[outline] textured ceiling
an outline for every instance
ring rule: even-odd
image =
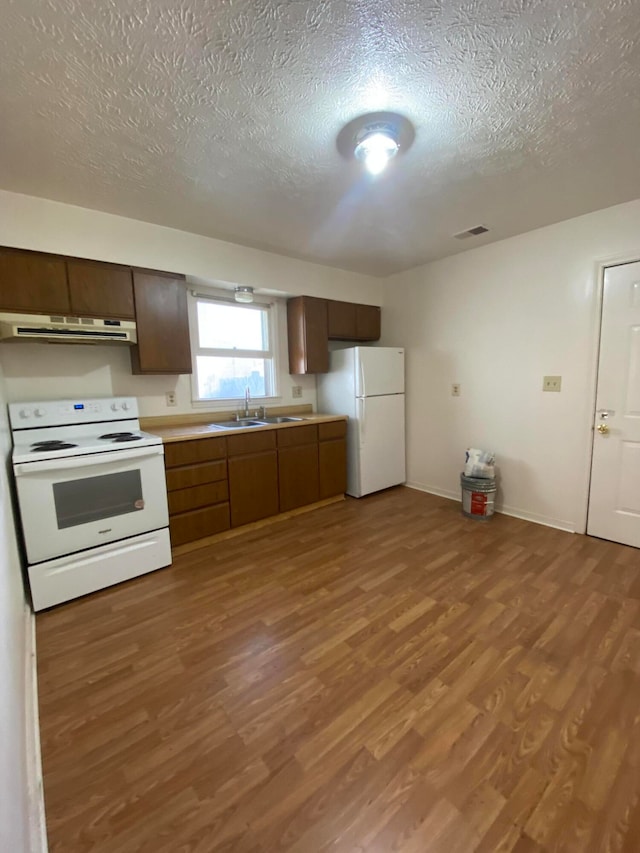
[[[317,0],[313,2],[237,0],[0,0],[0,187],[98,209],[373,274],[382,275],[485,242],[640,196],[640,0]],[[415,144],[373,182],[336,152],[339,128],[362,112],[387,109],[403,112],[416,126]],[[490,226],[490,234],[460,243],[451,235],[480,223]]]

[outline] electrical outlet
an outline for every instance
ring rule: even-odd
[[[301,398],[302,396],[302,386],[296,385],[292,386],[291,390],[292,394],[292,398]]]
[[[165,393],[166,401],[166,405],[169,407],[175,407],[177,404],[176,395],[176,391],[169,391]]]
[[[543,391],[548,392],[561,392],[561,386],[562,376],[543,376]]]
[[[451,385],[451,395],[455,397],[459,397],[461,393],[461,388],[460,384],[456,383],[455,383]]]

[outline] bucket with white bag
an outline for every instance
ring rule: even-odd
[[[466,460],[464,472],[460,476],[462,495],[462,512],[464,516],[477,520],[487,521],[493,516],[495,509],[496,482],[495,477],[495,457],[493,453],[469,447],[466,452]]]

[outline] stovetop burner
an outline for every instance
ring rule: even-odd
[[[36,448],[54,448],[57,446],[65,445],[66,446],[76,446],[74,445],[70,445],[63,440],[45,440],[32,443],[31,447]]]
[[[47,450],[59,450],[70,449],[78,446],[78,445],[71,443],[60,441],[56,441],[54,442],[43,442],[35,443],[32,447],[30,452],[39,452]]]
[[[114,439],[113,438],[113,443],[117,443],[134,441],[141,440],[143,436],[130,434],[128,435],[122,435]]]
[[[119,439],[135,435],[129,431],[125,432],[116,432],[104,434],[99,437],[101,439]]]

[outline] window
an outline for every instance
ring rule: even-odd
[[[222,298],[191,295],[191,318],[194,365],[193,387],[195,401],[243,399],[248,386],[252,398],[274,397],[274,362],[270,306],[266,304],[239,305]]]

